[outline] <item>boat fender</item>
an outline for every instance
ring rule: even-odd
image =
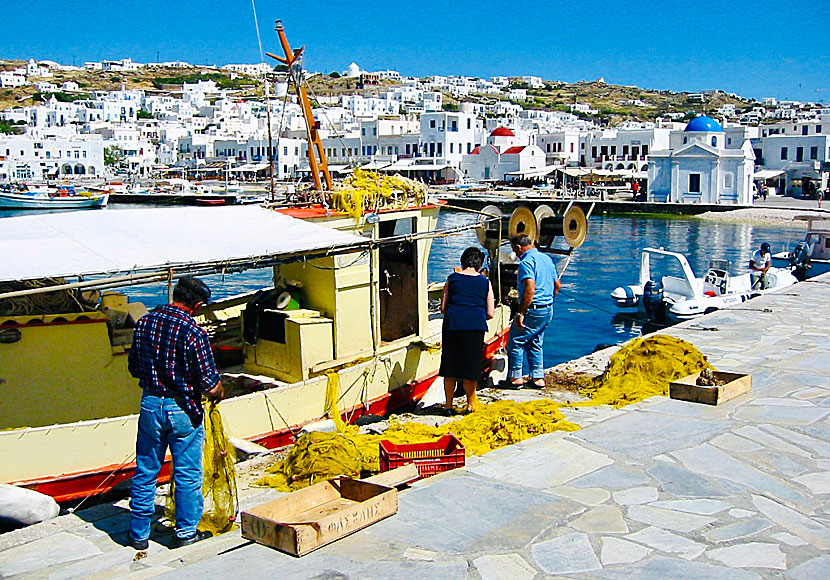
[[[60,508],[56,501],[50,496],[18,486],[0,483],[0,521],[26,526],[55,518],[59,514]]]
[[[492,387],[507,379],[508,363],[508,358],[506,354],[495,354],[492,358],[490,364],[490,370],[487,375],[486,384],[487,387]]]

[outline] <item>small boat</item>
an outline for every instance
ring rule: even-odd
[[[798,243],[792,251],[786,251],[777,253],[772,256],[772,266],[782,268],[792,268],[794,276],[799,279],[811,278],[830,271],[830,216],[806,215],[794,216],[794,220],[807,221],[807,232],[803,240]]]
[[[94,194],[86,192],[76,192],[74,186],[61,186],[54,190],[37,190],[33,191],[25,189],[17,192],[9,190],[0,191],[0,208],[5,209],[66,209],[99,208],[105,207],[109,197],[108,193]]]
[[[225,205],[229,202],[224,198],[196,198],[195,200],[196,204],[200,205],[209,206],[218,206]]]
[[[639,284],[618,287],[612,291],[611,297],[620,309],[639,309],[651,318],[671,323],[691,319],[724,308],[734,307],[760,295],[776,291],[798,282],[788,269],[770,268],[767,274],[769,287],[762,290],[752,288],[749,272],[737,275],[730,275],[727,260],[712,260],[704,278],[696,277],[687,259],[683,254],[662,249],[646,248],[642,251]],[[675,275],[664,275],[658,278],[652,268],[652,258],[658,258]]]
[[[235,203],[239,205],[261,204],[267,201],[265,196],[261,195],[237,195],[235,199]]]

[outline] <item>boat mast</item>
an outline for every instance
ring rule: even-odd
[[[301,60],[304,47],[292,51],[285,35],[281,21],[277,20],[275,25],[285,57],[281,57],[266,52],[267,56],[273,58],[287,66],[289,75],[294,84],[299,103],[302,109],[306,125],[308,145],[308,157],[315,188],[318,192],[330,191],[333,189],[331,176],[328,168],[325,154],[313,115],[307,92],[301,81]],[[322,171],[327,185],[324,190],[320,177]]]
[[[271,80],[266,72],[265,77],[265,94],[266,114],[268,129],[268,148],[269,168],[270,190],[270,201],[274,202],[275,196],[275,186],[274,175],[275,167],[274,152],[272,140],[272,130],[270,108],[270,96],[269,85]]]

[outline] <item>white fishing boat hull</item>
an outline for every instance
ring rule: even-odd
[[[0,193],[0,208],[7,209],[69,209],[92,208],[101,208],[107,205],[109,194],[83,196],[81,195],[63,197],[50,195],[45,193],[26,194]]]

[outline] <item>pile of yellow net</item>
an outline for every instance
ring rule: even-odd
[[[712,368],[703,355],[691,344],[681,339],[663,335],[657,335],[633,340],[612,356],[603,374],[587,382],[580,392],[592,400],[587,403],[578,403],[578,405],[612,405],[616,407],[622,407],[656,395],[667,396],[670,382],[692,374],[705,368]]]
[[[340,475],[359,477],[379,470],[379,441],[385,440],[398,444],[427,443],[449,433],[454,434],[464,445],[468,454],[479,455],[544,433],[578,430],[579,426],[566,420],[560,410],[564,404],[545,399],[522,402],[504,400],[480,406],[478,410],[458,420],[436,427],[414,422],[402,422],[396,417],[391,417],[388,428],[382,435],[358,434],[357,427],[344,425],[337,410],[338,374],[330,373],[325,406],[330,416],[335,418],[339,433],[312,432],[300,437],[283,461],[268,468],[267,474],[253,484],[272,487],[284,491],[291,491]],[[697,349],[688,342],[669,336],[653,336],[634,340],[612,356],[604,373],[594,379],[585,380],[580,392],[589,397],[590,401],[569,404],[573,406],[611,405],[621,407],[655,395],[668,395],[669,382],[711,366]]]
[[[393,417],[387,430],[381,435],[359,434],[356,427],[348,426],[343,433],[311,432],[299,438],[285,459],[266,470],[268,474],[253,484],[272,487],[284,491],[292,491],[338,475],[360,476],[365,473],[379,472],[379,441],[386,440],[397,444],[429,442],[452,432],[466,448],[467,453],[479,455],[544,433],[578,430],[579,426],[565,420],[559,409],[559,404],[547,399],[541,399],[522,403],[504,400],[481,406],[479,410],[458,420],[436,427],[414,422],[402,422]]]
[[[355,169],[353,175],[344,180],[342,189],[331,193],[334,205],[333,209],[349,214],[357,221],[367,212],[372,212],[387,208],[399,208],[422,205],[426,202],[427,190],[425,185],[416,181],[396,175],[392,176],[364,170]]]
[[[233,527],[238,510],[238,501],[235,472],[236,454],[235,448],[230,444],[225,434],[221,417],[217,403],[211,401],[206,403],[204,424],[205,430],[205,443],[203,453],[203,464],[204,476],[202,490],[204,501],[204,511],[198,526],[198,530],[207,530],[216,535],[230,531]],[[174,521],[175,505],[175,486],[171,483],[166,499],[165,516],[170,522]]]

